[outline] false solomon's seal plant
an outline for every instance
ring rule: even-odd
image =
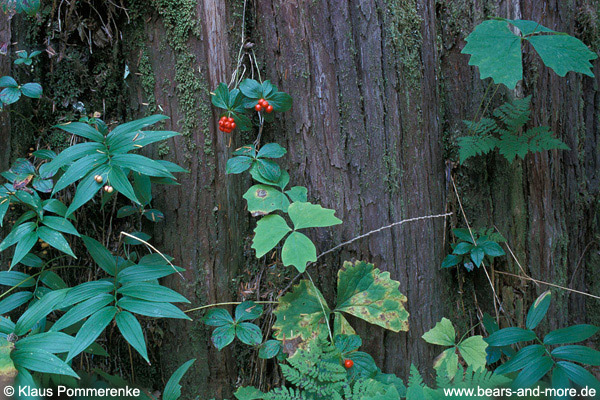
[[[11,209],[11,231],[0,244],[0,252],[14,246],[9,271],[0,271],[0,285],[4,287],[0,301],[0,381],[14,380],[17,386],[32,388],[43,395],[43,387],[61,384],[76,387],[79,376],[72,363],[83,353],[99,356],[109,356],[96,341],[112,323],[130,346],[150,363],[141,322],[143,318],[164,318],[191,319],[173,303],[188,302],[182,295],[159,284],[158,279],[183,270],[172,264],[169,256],[133,250],[148,235],[138,232],[130,234],[115,251],[111,251],[96,238],[82,234],[78,223],[79,209],[95,201],[101,208],[121,194],[141,210],[152,200],[151,188],[153,184],[177,184],[174,174],[186,171],[171,162],[150,159],[135,152],[145,146],[179,134],[175,132],[147,130],[150,126],[167,118],[161,114],[149,117],[119,125],[111,130],[101,119],[83,117],[81,121],[55,126],[77,138],[79,142],[57,154],[47,148],[33,152],[30,159],[18,159],[10,169],[1,175],[8,181],[0,186],[0,224]],[[71,245],[79,240],[94,261],[92,279],[70,288],[60,276],[69,269],[86,268],[65,260],[78,258]],[[181,368],[165,391],[162,398],[177,399],[180,392],[177,383],[192,361]],[[18,316],[15,320],[5,315],[10,314]]]

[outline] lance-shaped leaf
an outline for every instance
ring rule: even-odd
[[[327,330],[326,322],[330,315],[330,311],[321,293],[307,280],[302,280],[293,290],[281,298],[277,307],[274,312],[277,319],[273,327],[275,339],[289,341],[297,338],[301,341],[306,341],[318,337]]]
[[[371,264],[360,261],[355,263],[345,262],[344,267],[338,273],[338,302],[335,311],[343,311],[365,320],[368,322],[396,332],[408,330],[408,313],[404,306],[407,299],[398,289],[400,283],[391,279],[389,272],[382,272]]]

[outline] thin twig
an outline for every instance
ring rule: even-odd
[[[366,233],[350,240],[340,244],[324,252],[317,256],[317,260],[323,256],[357,240],[361,239],[373,234],[381,231],[387,229],[404,224],[404,223],[436,218],[445,217],[453,214],[451,213],[443,213],[445,214],[432,215],[417,217],[399,221],[391,224]],[[293,278],[283,290],[279,294],[280,298],[294,283],[303,273],[299,273]],[[313,261],[307,265],[307,268],[315,263]]]
[[[177,269],[166,256],[153,246],[146,241],[142,239],[128,233],[122,231],[121,234],[131,238],[137,241],[141,242],[147,246],[158,254],[165,260],[167,261],[170,266],[174,269],[183,280],[186,280],[182,273],[179,271]]]
[[[432,215],[417,217],[412,218],[396,222],[386,226],[381,227],[354,238],[348,241],[342,243],[320,254],[317,258],[318,259],[325,255],[334,251],[341,247],[363,238],[371,235],[378,232],[397,226],[404,224],[404,223],[437,218],[446,217],[452,215],[450,211],[449,213],[445,213],[436,215]]]
[[[573,289],[555,284],[535,279],[528,277],[518,275],[502,271],[495,271],[498,273],[509,276],[521,279],[529,280],[535,282],[539,284],[545,285],[562,289],[567,291],[576,293],[590,297],[600,300],[600,296],[598,296],[584,292]]]
[[[204,309],[212,307],[230,305],[238,305],[243,303],[241,302],[224,302],[222,303],[218,303],[210,304],[194,308],[185,311],[183,312],[187,313]],[[254,303],[259,304],[279,304],[279,302],[277,301],[253,301]]]

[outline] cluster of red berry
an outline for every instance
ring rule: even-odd
[[[258,112],[262,111],[264,109],[267,113],[271,113],[273,110],[273,106],[268,103],[265,99],[260,99],[255,107],[255,110]]]
[[[234,118],[230,117],[223,116],[219,121],[219,130],[223,132],[230,133],[234,129],[235,129],[236,125],[234,121]]]

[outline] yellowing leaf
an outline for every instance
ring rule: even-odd
[[[461,355],[467,364],[472,367],[474,371],[485,367],[486,363],[486,349],[488,345],[479,334],[475,336],[472,336],[464,340],[457,346]]]
[[[310,281],[302,280],[299,284],[294,287],[292,291],[281,298],[277,307],[274,312],[277,319],[273,327],[275,339],[288,341],[299,338],[303,341],[318,337],[320,333],[328,331],[325,323],[330,314],[330,311],[321,293],[314,287]]]
[[[391,279],[389,272],[382,272],[371,264],[360,261],[353,263],[345,261],[344,266],[338,273],[338,301],[335,311],[344,311],[368,322],[396,332],[408,330],[408,313],[404,306],[407,299],[398,289],[400,283]]]
[[[445,346],[454,346],[456,334],[452,322],[446,318],[441,318],[443,319],[439,322],[431,329],[421,336],[427,342],[433,344]]]

